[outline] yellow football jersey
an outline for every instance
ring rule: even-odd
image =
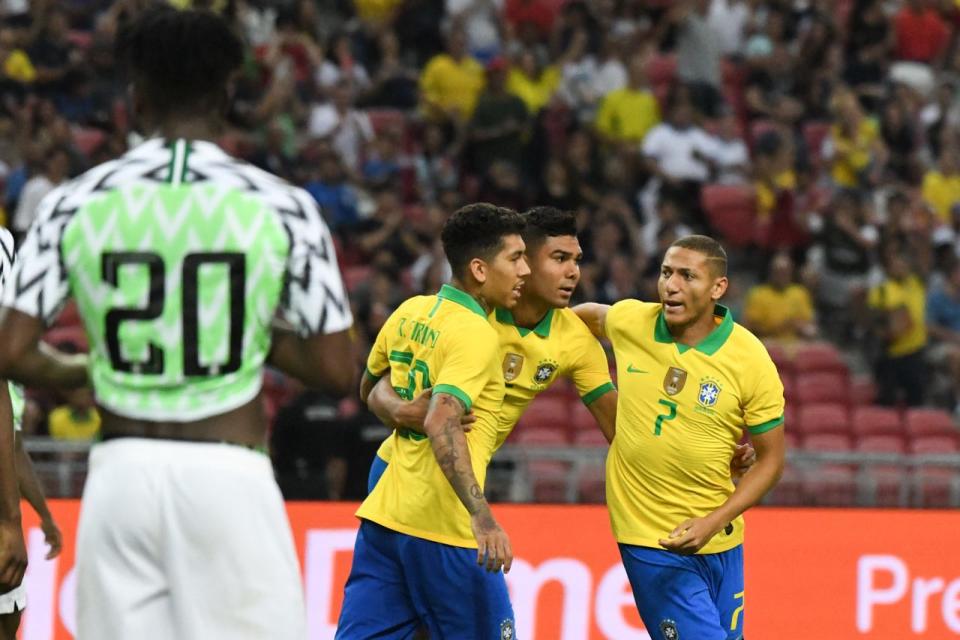
[[[607,501],[615,538],[621,543],[655,548],[677,525],[688,518],[704,516],[721,506],[734,491],[729,466],[744,425],[755,435],[783,425],[784,403],[782,385],[777,371],[760,340],[736,323],[723,305],[716,305],[716,328],[696,348],[674,342],[662,316],[660,304],[627,299],[608,309],[606,331],[614,349],[618,370],[619,395],[616,436],[607,458],[606,483]],[[699,553],[719,553],[743,543],[743,516],[715,536]]]
[[[562,377],[572,380],[584,404],[588,405],[604,394],[615,389],[610,376],[608,362],[602,347],[575,313],[569,309],[551,309],[533,330],[517,326],[510,311],[498,309],[488,316],[492,326],[497,332],[506,393],[498,419],[498,430],[505,439],[534,398]],[[377,456],[390,463],[394,439],[391,435],[386,439],[377,452]]]
[[[447,393],[456,397],[478,417],[472,430],[466,434],[473,471],[482,488],[490,458],[497,446],[507,436],[499,432],[497,419],[504,392],[496,334],[481,306],[469,295],[449,285],[444,285],[436,296],[418,296],[403,303],[384,324],[367,360],[368,375],[378,377],[390,372],[390,380],[403,398],[412,398],[430,386],[435,393]],[[402,533],[460,547],[476,547],[469,515],[438,464],[429,441],[424,435],[405,430],[397,430],[392,434],[393,455],[389,466],[374,490],[360,506],[356,515]]]

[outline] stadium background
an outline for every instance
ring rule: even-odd
[[[897,604],[879,604],[868,637],[892,637],[956,635],[960,566],[946,534],[958,525],[951,513],[910,511],[960,507],[960,438],[956,426],[960,356],[960,112],[955,101],[960,84],[960,3],[953,0],[598,0],[590,2],[555,0],[195,0],[231,17],[250,45],[221,142],[224,148],[300,185],[317,198],[333,230],[360,337],[357,371],[381,323],[405,296],[436,290],[449,274],[437,240],[444,218],[462,203],[481,199],[520,209],[543,203],[577,211],[584,254],[578,300],[610,302],[626,297],[655,298],[658,261],[665,245],[691,230],[716,234],[732,254],[730,305],[736,318],[764,338],[784,380],[787,398],[788,469],[767,504],[782,507],[878,507],[903,511],[759,510],[748,518],[749,629],[763,637],[784,637],[786,625],[857,638],[857,598],[885,591]],[[139,140],[111,50],[117,30],[151,0],[3,0],[0,4],[0,166],[3,223],[22,236],[41,197],[58,183],[122,152]],[[369,461],[386,431],[353,398],[340,401],[303,390],[277,372],[267,371],[263,401],[274,425],[271,449],[281,487],[289,500],[350,501],[362,498]],[[534,403],[494,463],[487,489],[500,502],[603,504],[603,439],[570,386],[559,382]],[[27,443],[50,496],[75,499],[83,486],[86,450],[99,425],[90,394],[28,391]],[[559,558],[613,552],[602,508],[565,506],[544,513],[595,528],[588,543],[565,546],[561,527],[552,532]],[[346,505],[291,502],[298,532],[352,526]],[[68,306],[45,339],[69,350],[87,347],[77,314]],[[27,616],[23,637],[49,638],[30,620],[60,620],[60,599],[52,596]],[[34,583],[65,576],[70,554],[52,574],[39,559],[30,565]],[[534,507],[515,507],[508,522],[520,531],[541,517]],[[822,573],[821,593],[795,588],[796,576]],[[865,557],[881,557],[869,583],[857,584]],[[70,531],[75,502],[57,505]],[[331,619],[343,581],[331,580]],[[533,534],[518,553],[536,554]]]

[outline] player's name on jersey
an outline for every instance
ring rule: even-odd
[[[409,336],[404,333],[404,328],[409,318],[401,318],[398,327],[398,333],[400,337],[403,337],[427,347],[431,348],[435,347],[441,334],[440,331],[432,328],[428,325],[415,320],[410,322],[412,329],[408,328],[410,332]]]

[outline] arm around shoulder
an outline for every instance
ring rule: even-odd
[[[599,338],[606,337],[606,319],[611,305],[607,305],[596,303],[583,303],[572,308],[572,310],[589,329],[593,335]]]

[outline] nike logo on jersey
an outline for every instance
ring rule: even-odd
[[[644,373],[648,373],[648,371],[637,369],[633,367],[632,363],[628,365],[627,372],[630,373],[638,373],[640,374]]]

